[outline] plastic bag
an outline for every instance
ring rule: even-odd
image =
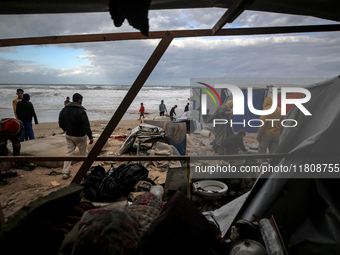
[[[115,201],[124,196],[128,196],[133,189],[136,183],[142,180],[148,180],[148,176],[149,172],[142,164],[136,163],[121,164],[118,168],[111,167],[106,174],[105,169],[99,165],[91,168],[91,173],[86,176],[82,185],[84,186],[84,196],[88,199],[92,201],[101,202],[110,202]]]

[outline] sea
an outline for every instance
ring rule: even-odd
[[[60,112],[64,106],[64,102],[68,95],[72,102],[72,95],[79,92],[83,97],[83,101],[82,105],[86,108],[90,121],[97,120],[105,120],[109,121],[126,95],[131,86],[125,85],[60,85],[38,84],[2,84],[0,87],[0,119],[10,117],[14,117],[12,102],[16,97],[16,90],[21,87],[25,92],[30,95],[30,102],[33,104],[39,123],[58,122],[58,117]],[[173,105],[178,105],[179,112],[183,112],[185,105],[189,102],[190,90],[190,86],[144,86],[131,104],[123,118],[124,119],[138,119],[139,115],[140,104],[143,103],[147,116],[156,116],[158,114],[158,106],[163,99],[169,113]]]
[[[129,85],[102,85],[80,84],[0,84],[0,119],[10,117],[14,117],[12,102],[16,97],[16,90],[21,87],[25,92],[29,94],[38,118],[39,123],[57,122],[59,113],[64,106],[64,101],[68,95],[71,99],[74,93],[80,93],[83,97],[83,106],[86,108],[90,121],[99,120],[105,120],[109,121],[126,95],[131,86]],[[123,119],[135,119],[139,117],[139,113],[140,103],[143,103],[148,117],[158,116],[158,106],[163,99],[168,111],[175,105],[179,106],[176,110],[177,115],[183,113],[185,105],[190,102],[190,86],[149,86],[145,85],[140,91],[124,115]],[[324,78],[304,78],[294,79],[284,78],[282,79],[224,79],[225,83],[243,86],[252,85],[250,86],[258,85],[263,86],[281,84],[289,85],[289,84],[302,86],[316,83],[326,79]]]

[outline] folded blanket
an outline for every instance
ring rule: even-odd
[[[115,209],[95,209],[85,212],[79,224],[79,230],[76,241],[73,248],[73,255],[98,254],[96,255],[113,254],[128,255],[138,254],[138,215],[135,213],[121,210],[113,208]]]

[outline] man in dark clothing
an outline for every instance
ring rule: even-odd
[[[164,116],[164,112],[166,111],[167,113],[167,110],[166,105],[165,105],[163,100],[161,100],[161,105],[160,103],[159,108],[160,116]]]
[[[170,117],[172,122],[174,118],[174,115],[177,115],[175,111],[175,110],[177,107],[177,105],[175,105],[175,106],[171,108],[170,113]]]
[[[29,94],[24,94],[22,100],[17,103],[16,111],[18,119],[21,120],[24,126],[24,130],[23,134],[21,138],[21,142],[28,139],[29,138],[30,140],[35,139],[34,133],[32,125],[32,119],[33,117],[36,125],[38,124],[38,120],[35,112],[33,104],[29,101],[31,99],[30,98]]]
[[[231,136],[229,136],[222,141],[222,147],[224,148],[226,155],[238,154],[239,150],[242,150],[243,152],[247,152],[247,150],[244,145],[243,141],[243,137],[245,137],[246,133],[244,130],[239,130],[238,133]]]
[[[86,136],[88,136],[90,140],[89,144],[93,144],[93,139],[89,121],[85,109],[82,105],[83,97],[79,93],[75,93],[72,98],[73,102],[71,102],[65,106],[62,110],[59,115],[59,126],[66,132],[66,136],[67,146],[66,156],[72,156],[77,146],[79,150],[81,156],[87,156],[87,140]],[[65,161],[64,166],[62,171],[64,180],[70,177],[70,171],[71,161]]]
[[[187,103],[187,105],[185,107],[184,112],[189,111],[189,103]]]

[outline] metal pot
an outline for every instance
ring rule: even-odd
[[[237,241],[234,243],[229,251],[228,255],[267,255],[266,250],[262,244],[253,240],[247,239],[243,239],[245,240],[241,240]]]

